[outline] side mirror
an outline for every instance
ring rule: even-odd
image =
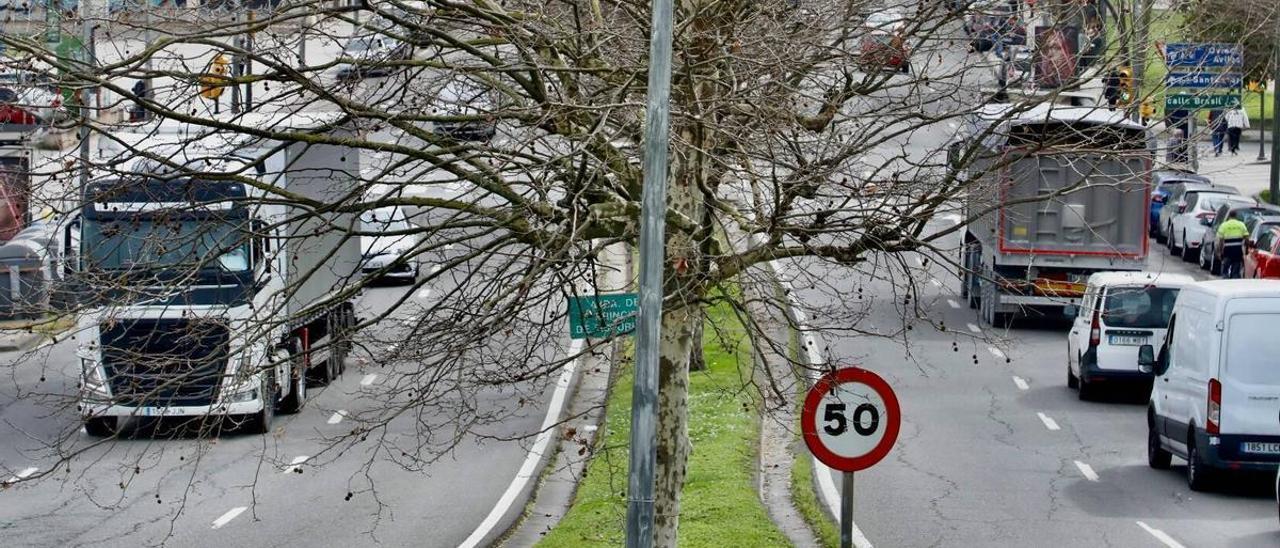
[[[1142,373],[1151,374],[1153,373],[1156,365],[1156,361],[1154,353],[1154,347],[1149,344],[1143,344],[1138,351],[1138,361],[1139,369]]]
[[[1214,221],[1213,222],[1213,218],[1209,217],[1204,217],[1200,219],[1200,224],[1203,226],[1212,226]]]
[[[1064,307],[1063,310],[1063,314],[1065,317],[1073,319],[1077,317],[1079,313],[1079,306],[1072,304]]]

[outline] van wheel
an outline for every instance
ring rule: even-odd
[[[1209,490],[1212,480],[1212,470],[1202,460],[1194,439],[1194,432],[1190,432],[1188,440],[1187,477],[1187,482],[1190,489],[1194,491],[1203,492]]]
[[[1067,366],[1067,387],[1070,389],[1077,389],[1079,386],[1079,380],[1072,371],[1069,358],[1068,357]]]
[[[118,424],[118,417],[94,417],[84,419],[84,427],[87,434],[93,437],[109,437],[117,432]]]
[[[1089,401],[1094,399],[1096,388],[1091,385],[1083,376],[1078,378],[1078,399],[1081,401]]]
[[[1161,447],[1160,442],[1159,435],[1151,421],[1149,421],[1148,430],[1148,438],[1147,449],[1148,463],[1151,468],[1159,470],[1166,470],[1170,468],[1171,464],[1172,454]]]

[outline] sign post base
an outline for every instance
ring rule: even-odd
[[[853,548],[852,536],[853,518],[854,484],[854,472],[847,472],[842,473],[841,505],[840,528],[840,544],[841,548]]]

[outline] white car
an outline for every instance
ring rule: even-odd
[[[1186,191],[1169,220],[1168,245],[1170,254],[1189,262],[1198,260],[1199,247],[1202,240],[1203,233],[1212,223],[1218,207],[1228,202],[1246,204],[1255,204],[1256,200],[1220,188]]]
[[[1217,280],[1186,285],[1181,289],[1169,324],[1170,333],[1157,352],[1151,344],[1140,348],[1139,365],[1155,375],[1148,411],[1148,459],[1150,467],[1167,470],[1174,455],[1187,460],[1187,481],[1191,489],[1201,491],[1211,487],[1220,470],[1273,471],[1280,463],[1280,368],[1276,367],[1276,356],[1280,356],[1280,338],[1275,335],[1275,327],[1280,321],[1280,280]]]
[[[361,268],[367,274],[380,274],[381,278],[404,281],[411,283],[416,280],[420,272],[420,261],[418,255],[419,235],[412,233],[414,226],[410,223],[402,209],[398,207],[385,207],[363,212],[360,218],[361,242],[362,261]]]
[[[396,67],[387,63],[392,61],[412,59],[413,53],[412,45],[393,38],[375,29],[367,31],[351,38],[344,46],[338,66],[338,78],[343,79],[356,79],[368,76],[384,76],[394,71]]]
[[[495,137],[497,125],[496,118],[497,103],[494,91],[478,83],[465,79],[457,78],[446,83],[437,94],[432,113],[439,116],[460,118],[456,120],[442,120],[433,124],[433,133],[464,141],[487,141]]]
[[[69,119],[71,114],[63,104],[63,97],[59,88],[53,80],[47,76],[39,73],[25,70],[0,70],[0,121],[7,123],[25,123],[48,124]]]
[[[1093,398],[1099,384],[1128,380],[1148,381],[1151,374],[1140,372],[1137,361],[1139,346],[1149,344],[1159,344],[1163,341],[1168,321],[1180,288],[1195,281],[1192,277],[1180,274],[1153,272],[1101,272],[1089,276],[1079,310],[1068,310],[1068,314],[1077,313],[1067,341],[1067,386],[1078,390],[1079,399],[1086,400]]]

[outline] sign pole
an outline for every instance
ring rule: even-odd
[[[852,537],[854,494],[854,472],[847,471],[842,473],[842,491],[840,525],[840,544],[841,548],[853,548]]]
[[[643,164],[643,180],[639,248],[639,308],[631,420],[625,544],[627,548],[648,548],[653,546],[655,471],[658,412],[657,408],[663,286],[663,269],[665,245],[665,224],[671,81],[672,74],[673,0],[653,0],[652,9]]]

